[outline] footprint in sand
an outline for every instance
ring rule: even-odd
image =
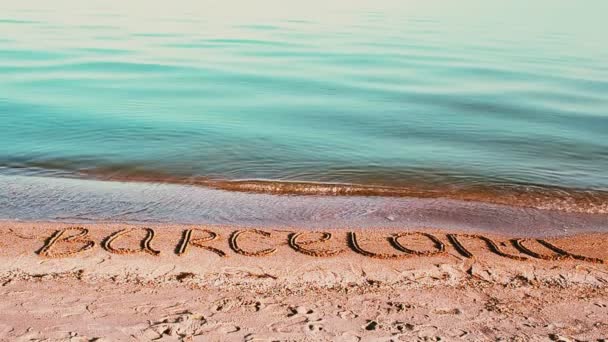
[[[291,317],[299,315],[303,316],[307,315],[311,315],[315,313],[314,310],[306,308],[307,307],[301,306],[298,306],[294,307],[290,307],[288,308],[289,312],[286,317]]]
[[[229,298],[222,298],[214,303],[213,307],[214,306],[213,310],[217,312],[224,312],[229,311],[238,305],[237,301],[233,299]]]
[[[386,303],[386,307],[385,309],[387,314],[396,313],[400,313],[407,310],[415,308],[415,305],[408,303],[390,301]]]
[[[323,317],[313,309],[302,306],[291,306],[287,308],[286,319],[279,322],[276,322],[270,325],[271,330],[277,332],[291,332],[300,331],[308,334],[312,333],[325,332]]]
[[[201,315],[186,311],[165,318],[159,321],[153,322],[149,322],[149,325],[141,331],[141,338],[149,340],[167,338],[184,338],[202,335],[208,330],[208,321]]]
[[[415,331],[413,330],[417,327],[413,324],[399,321],[396,321],[391,324],[390,330],[392,332],[390,333],[399,334]]]
[[[234,299],[232,298],[222,298],[214,303],[213,308],[214,312],[227,312],[237,310],[244,311],[257,312],[267,307],[260,301],[254,300],[250,300],[239,298]]]
[[[452,309],[438,309],[433,311],[435,314],[440,315],[458,315],[462,314],[462,310],[458,308],[454,308]]]

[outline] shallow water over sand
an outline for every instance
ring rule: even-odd
[[[195,184],[222,189],[265,193],[361,195],[442,198],[575,212],[608,213],[608,55],[603,14],[608,12],[606,1],[573,2],[468,0],[455,2],[390,0],[343,2],[262,0],[250,6],[236,1],[177,1],[154,6],[142,1],[79,1],[40,2],[28,1],[0,4],[0,174],[142,180]],[[302,182],[300,188],[284,182]]]
[[[313,229],[384,227],[399,230],[407,229],[434,228],[503,234],[513,236],[553,236],[595,232],[608,232],[607,218],[605,214],[584,214],[516,207],[458,200],[346,196],[296,196],[243,193],[172,184],[107,182],[62,178],[49,178],[0,175],[0,218],[8,220],[37,221],[54,221],[70,223],[111,222],[236,225],[270,228],[277,227],[299,227]]]

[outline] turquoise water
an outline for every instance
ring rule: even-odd
[[[0,3],[0,174],[191,182],[232,190],[347,194],[354,188],[365,189],[355,194],[373,194],[375,186],[384,186],[386,194],[473,199],[505,204],[533,203],[537,208],[558,201],[563,205],[545,207],[605,213],[608,199],[608,42],[604,17],[608,10],[607,1],[445,1],[294,1],[172,1],[161,6],[141,1],[65,1]],[[282,181],[340,184],[328,188],[302,184],[281,188]],[[224,181],[264,180],[272,183],[232,183]]]

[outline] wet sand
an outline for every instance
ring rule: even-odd
[[[463,232],[421,228],[404,235],[405,230],[331,229],[313,231],[287,227],[278,229],[218,226],[95,224],[78,225],[84,229],[68,229],[66,223],[22,222],[1,222],[0,227],[0,340],[63,340],[76,341],[125,340],[210,341],[298,340],[366,341],[411,340],[597,340],[608,338],[608,234],[591,234],[515,241],[513,236],[490,235],[468,236]]]
[[[445,198],[426,198],[363,196],[299,196],[229,191],[180,184],[106,181],[64,178],[25,176],[0,176],[0,218],[19,221],[108,222],[126,222],[178,224],[229,224],[243,226],[263,225],[269,228],[291,226],[306,229],[319,229],[349,227],[384,227],[398,229],[406,227],[441,227],[479,233],[511,234],[530,237],[557,236],[587,233],[608,233],[608,215],[599,213],[583,213],[502,205],[481,202],[456,200]],[[568,206],[572,204],[566,200],[563,205]]]

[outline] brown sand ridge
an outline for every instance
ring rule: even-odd
[[[422,228],[405,230],[365,229],[312,231],[286,227],[281,229],[215,226],[99,224],[74,225],[38,222],[1,222],[0,230],[0,340],[111,341],[115,340],[210,341],[309,341],[514,340],[596,341],[608,338],[608,234],[594,234],[555,238],[532,239]]]

